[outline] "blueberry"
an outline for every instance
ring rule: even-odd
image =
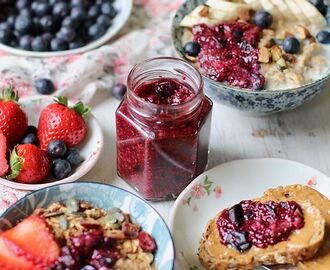
[[[47,42],[50,43],[53,38],[53,35],[50,33],[47,32],[42,34],[42,38]]]
[[[299,52],[300,50],[300,43],[298,39],[294,37],[289,37],[285,39],[283,43],[283,48],[286,53],[295,54]]]
[[[32,133],[27,134],[23,139],[22,138],[21,144],[29,144],[38,145],[38,140],[36,134]]]
[[[87,14],[88,16],[88,18],[95,19],[93,18],[97,18],[100,13],[100,7],[98,5],[94,5],[90,7]]]
[[[19,10],[23,8],[28,7],[30,4],[30,0],[20,0],[16,1],[16,8]]]
[[[103,26],[103,27],[107,28],[111,25],[111,21],[108,17],[104,15],[100,15],[99,17],[98,15],[97,22],[98,24]]]
[[[11,15],[7,17],[7,23],[12,27],[13,27],[15,23],[16,17],[15,15]]]
[[[7,44],[9,44],[11,38],[11,34],[10,31],[9,31],[5,29],[0,29],[0,43]]]
[[[72,170],[70,163],[68,161],[61,159],[55,159],[53,162],[52,173],[55,178],[59,180],[66,178],[71,172]]]
[[[234,36],[236,40],[240,41],[243,36],[244,32],[242,29],[235,29],[233,32],[233,36]]]
[[[27,33],[31,30],[33,22],[31,18],[31,17],[20,15],[16,18],[15,23],[15,29],[19,32],[23,34]]]
[[[32,17],[33,14],[31,9],[27,8],[23,8],[19,10],[19,15]]]
[[[80,7],[73,7],[70,14],[71,18],[75,19],[79,21],[81,21],[85,20],[86,16],[86,13],[84,8]]]
[[[78,21],[71,18],[71,17],[68,16],[64,18],[62,22],[62,26],[67,26],[71,28],[76,28],[78,25]]]
[[[326,31],[322,30],[324,31],[320,31],[316,36],[318,42],[325,44],[329,44],[330,42],[330,32]]]
[[[65,41],[70,42],[74,40],[75,39],[77,35],[74,28],[69,27],[67,26],[63,26],[57,34],[57,37],[64,40]]]
[[[38,1],[40,2],[33,2],[34,5],[31,6],[34,12],[37,16],[43,16],[49,13],[51,9],[51,4],[50,6],[48,2]],[[35,3],[37,4],[34,4]]]
[[[12,28],[11,25],[7,22],[1,22],[0,25],[0,30],[5,30],[9,32],[13,29]]]
[[[31,50],[32,46],[31,48],[31,42],[32,44],[33,37],[29,35],[26,35],[22,36],[19,40],[19,47],[22,49],[27,50]]]
[[[50,44],[52,52],[53,51],[61,51],[66,50],[68,49],[68,45],[66,41],[63,40],[58,38],[53,38],[55,39],[52,39]]]
[[[71,0],[71,6],[74,7],[85,7],[86,3],[85,0]]]
[[[55,90],[55,88],[53,82],[49,79],[43,78],[35,81],[35,86],[37,91],[41,94],[45,95],[52,94]]]
[[[124,84],[119,83],[115,84],[112,90],[112,94],[116,99],[121,100],[122,100],[122,99],[126,93],[127,89],[127,88],[125,84]]]
[[[101,26],[103,25],[97,24],[95,24],[91,26],[88,29],[88,33],[89,35],[92,39],[96,39],[102,36],[106,31],[105,27]]]
[[[27,134],[31,133],[36,134],[37,132],[37,128],[35,126],[31,125],[29,125],[27,129],[27,133],[26,131]]]
[[[56,3],[53,7],[53,15],[57,16],[64,17],[68,15],[69,15],[70,11],[70,5],[68,3],[64,2],[60,2]]]
[[[111,19],[112,19],[116,16],[117,12],[116,10],[111,3],[107,2],[101,5],[101,10],[103,14],[107,16]]]
[[[244,216],[244,212],[241,204],[237,204],[228,210],[228,215],[230,220],[237,226],[242,226],[245,219]]]
[[[72,167],[78,166],[83,160],[78,150],[74,148],[68,150],[66,160],[70,163]]]
[[[49,46],[49,44],[48,40],[45,39],[40,36],[35,37],[32,41],[31,46],[33,51],[47,51]]]
[[[326,15],[327,11],[327,7],[324,2],[323,0],[310,0],[309,2],[315,6],[320,12],[321,14]]]
[[[269,12],[265,11],[261,11],[256,13],[254,18],[254,22],[258,27],[263,28],[269,28],[271,25],[273,21],[273,17],[272,16]]]
[[[188,55],[193,57],[197,57],[201,49],[201,47],[199,43],[195,41],[191,41],[193,42],[188,42],[184,45],[183,49],[184,53]]]
[[[64,141],[60,140],[53,140],[48,144],[47,151],[48,155],[53,158],[60,158],[65,156],[67,152],[67,147]],[[46,81],[50,81],[48,80],[46,79]]]
[[[45,15],[47,16],[43,16],[40,20],[40,24],[43,30],[47,32],[53,32],[56,28],[56,22],[54,17],[49,15]]]
[[[85,44],[84,42],[80,40],[75,40],[77,41],[70,42],[69,45],[69,49],[76,49],[84,46]]]

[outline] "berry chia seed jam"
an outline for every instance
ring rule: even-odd
[[[202,78],[198,71],[191,65],[181,60],[173,58],[154,58],[146,61],[134,67],[128,78],[128,87],[127,94],[118,108],[116,114],[117,144],[117,169],[120,176],[146,199],[151,200],[162,200],[175,198],[193,179],[205,170],[208,162],[209,137],[210,133],[212,102],[204,95]]]

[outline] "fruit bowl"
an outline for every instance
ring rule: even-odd
[[[216,102],[249,114],[262,115],[271,114],[296,108],[312,98],[325,89],[330,79],[330,69],[322,78],[300,87],[281,90],[270,90],[254,91],[230,86],[208,78],[203,76],[206,94]],[[186,0],[177,11],[172,22],[172,41],[176,52],[179,57],[183,59],[186,59],[183,52],[183,46],[182,41],[183,33],[183,29],[180,24],[184,17],[198,6],[205,3],[205,0]]]
[[[72,54],[84,53],[85,52],[99,47],[107,42],[117,34],[123,27],[129,18],[132,10],[133,0],[115,0],[113,5],[118,11],[110,26],[107,30],[105,34],[91,42],[79,48],[61,51],[47,51],[43,52],[39,51],[30,51],[17,48],[6,45],[0,43],[0,50],[8,53],[21,56],[38,57],[47,57],[62,56]]]
[[[76,146],[84,160],[69,176],[61,180],[57,180],[49,176],[43,183],[39,184],[27,184],[19,183],[9,180],[0,177],[0,184],[13,188],[23,190],[35,190],[61,183],[67,183],[72,182],[78,179],[89,172],[93,167],[96,163],[99,158],[104,142],[102,131],[96,119],[93,115],[90,115],[87,121],[88,132],[86,137],[82,143]],[[52,97],[46,96],[30,96],[32,97],[22,98],[19,102],[22,108],[26,113],[28,117],[30,125],[37,125],[40,113],[48,104],[52,103]]]
[[[17,222],[32,214],[36,208],[47,207],[54,202],[63,201],[73,197],[79,200],[84,200],[89,202],[98,207],[103,208],[108,210],[113,207],[117,207],[130,214],[134,221],[140,224],[143,230],[147,232],[153,236],[157,244],[157,251],[155,255],[155,263],[158,270],[173,270],[175,256],[173,240],[166,224],[160,215],[148,203],[137,196],[127,191],[117,187],[105,184],[86,182],[77,182],[75,183],[57,185],[33,192],[20,200],[8,209],[0,218],[0,232],[15,226]]]

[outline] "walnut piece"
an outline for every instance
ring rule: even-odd
[[[297,35],[296,33],[297,38],[304,40],[304,39],[308,39],[312,37],[311,34],[308,29],[301,25],[298,25],[297,28]]]
[[[263,47],[259,49],[259,59],[258,57],[259,62],[264,63],[269,63],[271,57],[271,53],[269,51],[266,47]]]
[[[282,49],[277,45],[275,45],[271,47],[270,50],[270,51],[272,58],[273,61],[276,62],[281,58],[283,54]]]

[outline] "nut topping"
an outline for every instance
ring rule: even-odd
[[[259,54],[259,59],[258,57],[259,62],[264,63],[269,63],[271,57],[271,53],[270,52],[266,47],[262,47],[261,49],[260,47]]]
[[[271,47],[270,50],[270,51],[272,58],[273,61],[276,62],[281,58],[283,54],[282,49],[277,45],[275,45]]]

